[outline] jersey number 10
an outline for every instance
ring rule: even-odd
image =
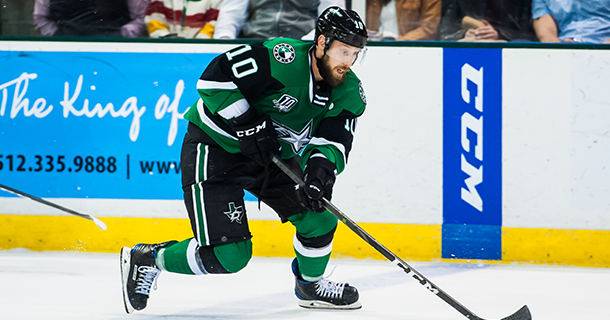
[[[241,78],[246,76],[258,72],[258,67],[256,61],[251,57],[234,63],[231,68],[235,77],[237,78]],[[229,51],[225,53],[229,61],[232,61],[235,57],[252,49],[250,45],[245,45],[234,51]]]

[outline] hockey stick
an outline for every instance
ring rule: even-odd
[[[416,280],[427,289],[443,300],[467,318],[474,320],[486,320],[476,315],[421,274],[381,244],[358,225],[329,201],[325,198],[322,198],[325,208],[333,214],[349,228],[391,262],[395,264],[405,272]],[[286,174],[296,183],[302,188],[305,184],[298,174],[292,171],[282,159],[273,154],[272,161]],[[531,320],[532,318],[528,307],[525,305],[515,313],[507,317],[500,320]]]
[[[80,213],[64,207],[48,201],[34,196],[21,191],[15,189],[2,184],[0,184],[0,189],[4,190],[11,193],[24,197],[26,197],[38,202],[52,207],[74,215],[93,221],[100,229],[105,230],[107,229],[107,225],[97,218],[93,216],[86,214]]]

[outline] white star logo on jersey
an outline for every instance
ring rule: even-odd
[[[300,153],[304,147],[308,144],[311,139],[311,129],[313,120],[310,120],[303,129],[299,132],[297,132],[288,127],[274,121],[273,124],[277,133],[278,133],[278,138],[288,144],[290,144],[293,150],[296,154]]]

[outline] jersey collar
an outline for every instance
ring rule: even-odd
[[[315,47],[314,45],[309,51],[308,55],[310,75],[309,88],[309,102],[320,107],[325,108],[328,104],[332,90],[332,87],[328,85],[324,80],[316,84],[313,72],[312,57],[312,53]]]

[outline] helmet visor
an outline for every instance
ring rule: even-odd
[[[361,48],[356,47],[348,45],[340,41],[332,41],[330,47],[326,52],[326,54],[334,59],[347,65],[351,67],[354,66],[358,66],[362,65],[364,59],[367,51],[367,47]]]

